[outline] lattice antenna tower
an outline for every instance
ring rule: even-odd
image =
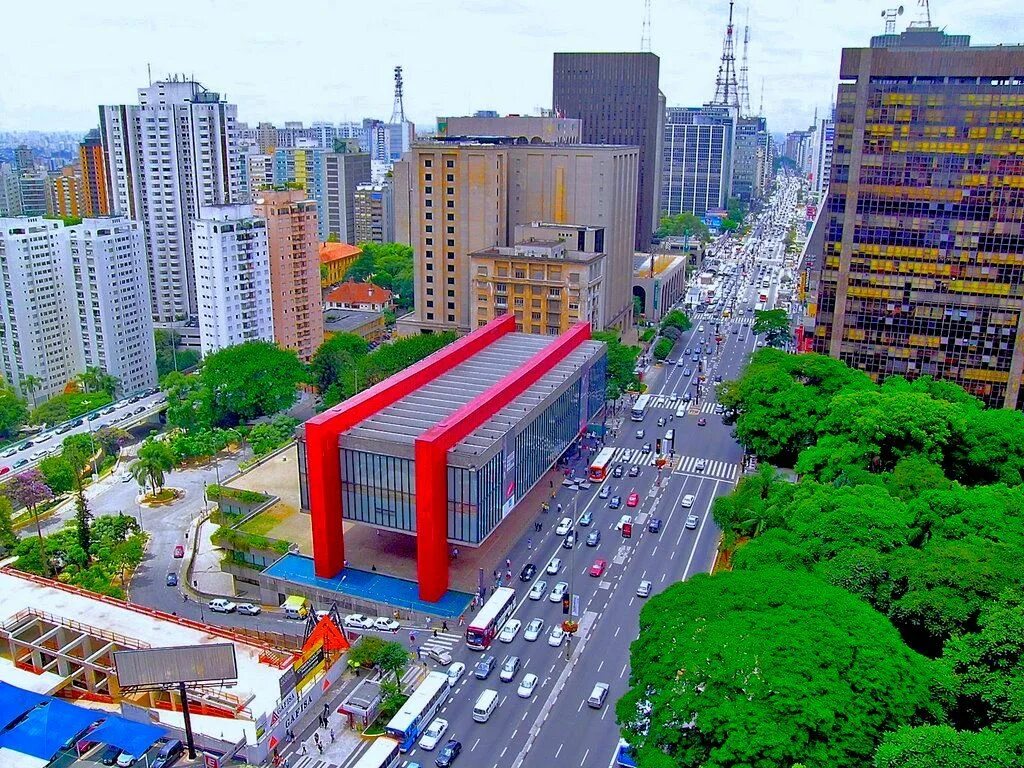
[[[738,98],[741,116],[749,116],[751,112],[748,77],[748,62],[749,36],[749,7],[748,5],[746,16],[747,17],[744,29],[743,46],[741,64],[739,72]]]
[[[642,26],[642,33],[640,49],[643,52],[651,52],[651,0],[644,0],[644,12]]]
[[[402,66],[394,66],[394,102],[392,115],[390,120],[391,124],[401,124],[405,122],[403,95],[403,87]]]
[[[915,27],[932,28],[932,22],[930,14],[930,9],[929,0],[918,0],[919,14],[919,18],[915,21],[911,22],[909,26]]]
[[[716,89],[715,96],[712,102],[715,105],[731,107],[739,111],[738,90],[734,44],[734,30],[733,19],[734,1],[730,0],[728,24],[723,44],[722,57],[716,80]]]

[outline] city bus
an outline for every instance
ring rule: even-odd
[[[469,624],[466,631],[466,645],[473,650],[486,650],[496,637],[505,623],[515,610],[515,590],[509,587],[499,587],[483,606]]]
[[[630,416],[632,421],[641,421],[644,419],[645,413],[651,399],[650,395],[644,394],[638,397],[632,407]]]
[[[612,459],[615,453],[615,448],[607,447],[601,450],[595,458],[590,467],[589,472],[590,481],[597,482],[603,481],[608,475]]]
[[[434,718],[440,707],[448,697],[451,689],[449,680],[446,672],[430,672],[385,727],[386,735],[398,741],[400,752],[406,752],[412,747],[425,729]]]
[[[399,762],[401,752],[399,743],[394,739],[382,736],[374,740],[366,751],[351,768],[396,768]]]
[[[663,453],[667,453],[674,450],[674,429],[670,429],[666,431],[664,443],[665,442]]]

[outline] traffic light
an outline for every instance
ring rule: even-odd
[[[570,606],[571,596],[567,593],[563,595],[562,602],[562,612],[564,615],[568,615],[570,611]]]
[[[657,455],[662,453],[662,439],[657,437],[656,442],[656,451]]]

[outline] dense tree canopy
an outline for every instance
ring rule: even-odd
[[[365,282],[370,282],[392,291],[395,295],[396,305],[402,309],[410,309],[413,305],[413,251],[411,247],[398,243],[372,243],[368,242],[359,244],[362,254],[346,272],[345,278]]]
[[[1010,753],[1008,744],[1000,734],[991,731],[973,732],[956,731],[951,726],[934,726],[906,727],[887,735],[877,752],[874,764],[876,768],[1013,768],[1019,765],[1018,758]]]
[[[684,213],[672,216],[663,216],[660,221],[657,236],[661,238],[671,236],[694,236],[704,243],[710,240],[710,232],[704,221],[692,213]]]
[[[754,316],[753,333],[757,335],[764,334],[767,345],[773,347],[784,347],[792,338],[790,320],[786,311],[782,309],[772,309],[770,310],[756,310]]]
[[[858,768],[868,763],[884,731],[920,722],[938,713],[931,689],[934,679],[932,663],[909,650],[883,616],[841,589],[829,587],[810,575],[770,569],[757,573],[740,572],[715,576],[699,575],[650,599],[640,613],[640,637],[631,645],[631,688],[617,704],[617,715],[644,768],[762,766],[805,765]]]
[[[0,384],[0,439],[9,439],[16,436],[20,427],[28,420],[28,407],[25,401],[21,398],[11,389],[5,385]]]
[[[349,333],[337,333],[330,336],[316,351],[311,361],[310,367],[312,379],[320,391],[324,392],[346,375],[352,375],[356,361],[368,353],[370,345],[360,336]]]
[[[639,346],[622,344],[618,333],[611,331],[592,332],[592,338],[607,344],[607,398],[616,399],[629,389],[637,387],[639,383],[635,370],[637,360],[641,351]]]

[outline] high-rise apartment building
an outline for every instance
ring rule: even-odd
[[[748,205],[756,204],[765,194],[772,179],[773,151],[771,145],[771,137],[768,131],[765,118],[759,116],[739,117],[736,123],[732,185],[732,195]]]
[[[154,387],[157,382],[156,358],[144,238],[139,223],[120,217],[107,218],[85,218],[81,224],[65,229],[70,246],[71,282],[70,290],[74,291],[78,335],[84,368],[97,367],[119,379],[118,391],[125,395]]]
[[[354,198],[355,234],[353,242],[359,244],[366,242],[379,243],[393,242],[395,237],[393,191],[390,181],[382,184],[361,184],[356,187]]]
[[[266,223],[263,219],[254,217],[251,205],[234,204],[230,205],[202,206],[199,217],[190,222],[198,305],[202,355],[206,355],[229,346],[255,340],[274,341],[271,299],[270,267]]]
[[[479,326],[472,286],[473,275],[470,254],[496,246],[512,247],[516,224],[543,222],[600,228],[604,230],[605,275],[599,327],[629,327],[632,319],[631,283],[639,154],[637,147],[577,145],[525,145],[508,139],[485,142],[437,141],[417,144],[394,168],[396,240],[411,245],[415,255],[414,293],[415,318],[402,325],[402,331],[449,329],[466,331]]]
[[[17,147],[14,153],[15,169],[20,173],[30,172],[35,170],[35,158],[32,149],[23,144]]]
[[[22,216],[44,216],[53,214],[52,198],[52,191],[50,179],[46,171],[33,171],[23,172],[18,179],[21,212]]]
[[[300,185],[307,195],[318,203],[320,241],[326,241],[331,234],[343,242],[355,244],[355,190],[358,184],[370,182],[370,156],[366,153],[339,153],[317,148],[277,149],[274,155],[273,181],[276,186],[291,184]]]
[[[0,217],[15,217],[21,215],[21,201],[18,175],[9,164],[0,163]]]
[[[0,218],[0,273],[5,297],[0,303],[0,348],[4,379],[22,395],[37,403],[62,392],[64,388],[83,368],[76,336],[73,291],[74,287],[67,278],[70,271],[70,253],[62,222],[38,217]],[[34,388],[24,386],[28,376],[37,383]]]
[[[84,186],[80,166],[77,162],[65,167],[58,173],[51,176],[50,180],[54,216],[81,218],[84,213]]]
[[[820,201],[828,187],[831,170],[835,130],[835,124],[832,117],[820,119],[813,135],[813,143],[810,153],[810,170],[808,177],[811,190]]]
[[[141,222],[145,234],[154,320],[160,323],[170,323],[194,317],[198,311],[191,247],[191,222],[200,216],[200,208],[243,201],[238,141],[237,108],[195,81],[174,79],[156,82],[139,90],[139,105],[100,106],[101,133],[111,191],[111,211]]]
[[[843,49],[835,117],[835,139],[827,200],[807,247],[815,260],[816,294],[809,308],[813,349],[840,359],[878,378],[894,375],[934,377],[954,382],[993,406],[1024,407],[1021,383],[1024,361],[1024,196],[1020,182],[1024,159],[1021,127],[1024,110],[1024,46],[971,46],[968,36],[952,36],[932,27],[912,27],[903,33],[874,37],[869,48]]]
[[[274,155],[262,154],[247,154],[244,159],[247,169],[246,177],[248,200],[252,200],[264,191],[272,188],[274,184]]]
[[[688,212],[703,219],[708,210],[726,208],[731,193],[735,120],[735,111],[725,107],[705,106],[690,108],[670,108],[666,110],[666,121],[664,130],[660,214],[673,216]]]
[[[320,271],[317,204],[300,190],[264,192],[255,199],[254,214],[265,220],[270,270],[274,340],[282,347],[293,350],[304,360],[309,360],[324,339]]]
[[[110,215],[110,192],[107,166],[100,134],[96,128],[88,133],[79,146],[79,163],[81,171],[83,217],[91,218]]]
[[[659,90],[660,59],[651,52],[635,53],[555,53],[553,71],[553,107],[559,116],[582,119],[582,141],[587,144],[639,146],[639,169],[635,219],[635,249],[647,251],[656,225],[659,203],[658,187],[661,181],[661,152],[658,140],[664,121],[664,101]]]
[[[517,330],[537,334],[560,335],[579,322],[589,322],[594,329],[602,327],[603,312],[601,306],[605,291],[604,229],[600,227],[535,223],[515,226],[512,247],[495,246],[471,253],[473,316],[479,326],[509,312],[516,314]]]

